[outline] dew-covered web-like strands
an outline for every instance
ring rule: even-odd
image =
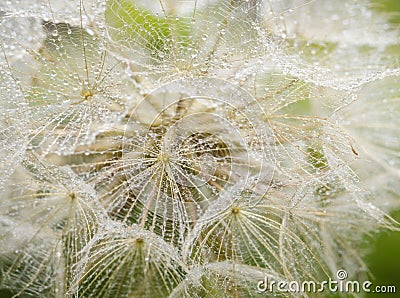
[[[163,5],[158,1],[149,1],[136,7],[131,1],[122,0],[110,1],[106,16],[110,21],[109,33],[112,39],[117,41],[115,51],[116,55],[123,57],[129,57],[132,62],[132,70],[138,77],[145,76],[159,77],[163,74],[173,75],[188,73],[207,74],[230,67],[234,64],[242,64],[247,59],[253,59],[264,54],[264,47],[259,44],[256,27],[252,26],[258,6],[252,1],[243,2],[239,1],[187,1],[185,9],[179,9],[180,4],[169,1]],[[240,49],[236,46],[238,42],[242,43]]]
[[[79,295],[87,297],[107,297],[116,296],[139,297],[166,296],[183,280],[184,265],[181,261],[178,253],[174,247],[170,246],[157,236],[135,225],[127,226],[119,225],[113,229],[101,231],[89,244],[83,252],[82,262],[78,263],[79,273],[76,277]],[[115,279],[121,282],[114,283]]]
[[[198,221],[188,237],[191,241],[186,242],[183,252],[188,259],[207,263],[232,261],[232,270],[238,264],[263,268],[268,272],[274,272],[274,268],[280,267],[288,280],[295,279],[297,275],[305,276],[312,281],[322,271],[329,270],[330,250],[347,250],[354,258],[355,262],[363,263],[356,252],[346,245],[345,233],[360,229],[359,224],[364,221],[364,228],[369,220],[362,213],[366,208],[371,207],[362,205],[363,194],[355,191],[350,185],[347,190],[343,181],[338,181],[338,176],[336,183],[336,189],[332,189],[332,183],[320,186],[318,195],[322,198],[320,202],[316,204],[312,200],[314,190],[312,186],[292,185],[288,184],[282,187],[274,187],[264,194],[260,193],[253,189],[245,189],[239,192],[233,192],[228,189],[221,194],[221,200],[214,203]],[[344,229],[338,225],[343,220],[342,216],[356,219],[346,221],[348,226]],[[331,240],[324,239],[326,230],[336,237]],[[390,218],[382,218],[382,222],[377,224],[390,224]],[[313,263],[313,266],[301,266]],[[320,181],[313,181],[314,186]]]
[[[295,176],[293,169],[297,169],[299,179],[316,175],[328,175],[333,172],[339,167],[345,166],[349,161],[354,160],[358,153],[354,148],[352,138],[341,129],[335,120],[335,114],[331,112],[336,106],[329,102],[329,98],[334,98],[342,103],[350,95],[346,92],[341,92],[312,84],[296,78],[292,78],[278,73],[274,73],[268,78],[254,78],[254,88],[257,98],[258,105],[264,110],[265,116],[274,134],[274,143],[276,151],[277,166],[291,177]],[[310,111],[315,106],[319,106],[322,100],[328,101],[327,106],[322,106],[320,115],[315,115]],[[267,87],[262,89],[261,80],[269,80]]]
[[[284,0],[191,0],[187,1],[157,0],[142,1],[130,0],[19,0],[0,3],[0,170],[0,285],[0,293],[13,297],[258,297],[257,284],[264,279],[287,282],[308,280],[318,282],[335,276],[338,268],[344,268],[354,280],[368,274],[358,243],[380,229],[397,230],[399,225],[386,212],[397,206],[398,162],[398,58],[394,52],[399,32],[373,4],[362,1]],[[292,297],[297,294],[276,292],[272,295]],[[371,29],[360,32],[363,25]]]
[[[25,182],[17,181],[11,181],[1,195],[11,197],[2,206],[2,231],[0,235],[0,241],[2,248],[3,282],[11,287],[20,288],[20,292],[26,292],[31,294],[42,293],[49,296],[64,293],[73,275],[71,271],[72,264],[77,263],[78,253],[91,238],[98,225],[98,218],[102,214],[92,200],[93,193],[88,186],[85,187],[77,176],[67,169],[59,168],[44,164],[35,156],[30,156],[22,161],[21,167],[16,170],[19,176],[24,178]]]
[[[278,281],[285,281],[285,279],[278,275],[271,273],[266,270],[258,270],[253,267],[239,264],[233,267],[231,263],[224,261],[225,262],[210,263],[203,267],[198,267],[194,268],[184,281],[171,293],[170,297],[184,297],[188,295],[198,298],[206,296],[214,298],[221,297],[233,297],[237,296],[242,297],[250,297],[254,296],[254,289],[258,286],[254,281],[266,277]],[[290,294],[286,293],[282,293],[282,297],[290,297]]]
[[[46,154],[55,152],[61,154],[72,151],[77,147],[88,142],[95,137],[95,128],[118,119],[124,111],[129,88],[129,83],[124,80],[120,62],[108,55],[104,38],[104,32],[74,26],[67,23],[56,21],[57,15],[53,15],[50,19],[29,21],[35,23],[39,32],[29,37],[33,44],[43,44],[36,48],[29,48],[15,38],[13,47],[24,54],[22,63],[15,60],[15,64],[31,62],[28,69],[29,73],[25,73],[26,66],[13,65],[15,78],[21,81],[20,87],[23,91],[28,104],[31,122],[31,146],[37,147]],[[18,23],[18,30],[29,31],[29,22]],[[6,14],[4,22],[15,22],[13,15]],[[79,15],[83,13],[83,7],[78,7],[78,11],[72,12]],[[15,35],[14,28],[10,28],[10,34]],[[13,57],[11,53],[9,59],[18,59],[19,57]]]
[[[23,108],[25,101],[22,92],[15,84],[15,80],[9,70],[7,60],[1,59],[0,76],[0,87],[1,93],[4,97],[0,104],[0,109],[2,112],[0,118],[0,169],[2,173],[0,180],[1,189],[9,176],[13,171],[13,165],[18,162],[24,149],[26,135],[21,128],[27,125],[27,122],[22,111],[18,111],[18,108]],[[21,119],[21,121],[16,123],[12,121],[15,119]],[[17,101],[9,100],[12,98],[17,98]]]
[[[154,231],[156,229],[166,238],[179,236],[180,242],[190,226],[212,202],[217,199],[220,190],[240,180],[245,182],[249,177],[270,178],[273,174],[273,157],[270,150],[265,150],[269,133],[267,125],[258,123],[258,119],[252,119],[251,115],[252,109],[245,110],[241,108],[254,101],[249,94],[238,88],[223,81],[202,79],[190,81],[179,80],[164,86],[147,95],[133,110],[125,131],[122,147],[121,159],[113,161],[110,166],[105,167],[99,178],[106,192],[103,197],[107,209],[125,221],[133,221]]]

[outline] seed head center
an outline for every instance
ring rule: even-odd
[[[82,97],[86,100],[94,95],[94,92],[90,89],[85,88],[84,90],[83,88],[80,94]]]
[[[158,159],[157,157],[158,161],[159,161],[164,164],[165,164],[169,163],[171,158],[170,157],[167,153],[163,152],[162,152],[158,155]]]
[[[240,211],[240,209],[238,207],[234,206],[234,208],[233,206],[231,210],[232,214],[234,214],[235,215],[239,213]]]

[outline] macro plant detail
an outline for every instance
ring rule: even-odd
[[[179,80],[165,85],[147,95],[133,110],[125,128],[120,159],[112,163],[99,178],[112,186],[105,186],[107,190],[112,189],[107,195],[107,208],[114,211],[119,216],[124,215],[124,221],[132,220],[132,216],[136,217],[135,222],[140,222],[145,226],[151,226],[150,230],[159,229],[165,237],[179,236],[181,241],[184,237],[185,231],[218,196],[219,191],[238,180],[246,180],[252,176],[261,176],[268,151],[263,148],[265,144],[254,141],[266,136],[267,130],[263,127],[257,128],[251,116],[252,108],[246,111],[239,109],[253,100],[250,95],[224,81],[202,79],[200,80]],[[264,154],[256,160],[257,155]],[[137,210],[138,205],[142,212]]]
[[[0,158],[2,171],[0,181],[0,293],[16,297],[256,297],[258,282],[267,277],[276,281],[323,281],[345,268],[352,279],[365,278],[369,273],[363,259],[362,240],[384,230],[399,230],[399,225],[388,213],[398,207],[399,94],[398,29],[374,1],[327,1],[200,0],[186,1],[86,0],[4,1],[0,6]],[[309,293],[277,293],[283,296],[313,296]]]

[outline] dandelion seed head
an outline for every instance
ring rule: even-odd
[[[364,237],[382,229],[398,229],[398,224],[385,213],[396,206],[398,169],[397,98],[398,56],[390,49],[397,46],[398,30],[384,13],[375,9],[369,2],[281,1],[146,1],[124,0],[22,1],[0,3],[0,159],[1,163],[0,244],[5,248],[0,254],[1,272],[0,289],[9,289],[13,294],[46,297],[71,296],[100,297],[256,297],[257,282],[267,277],[277,281],[306,280],[319,281],[317,277],[333,278],[340,267],[356,278],[366,268],[357,245]]]

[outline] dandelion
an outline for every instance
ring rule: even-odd
[[[85,255],[78,267],[81,273],[77,275],[76,281],[79,285],[76,294],[89,297],[97,297],[101,296],[108,297],[114,296],[121,297],[135,297],[166,296],[181,281],[185,269],[175,248],[169,246],[161,239],[152,233],[134,225],[128,227],[121,225],[110,224],[113,229],[101,231],[84,250]]]
[[[62,296],[68,287],[72,277],[72,264],[77,263],[77,254],[91,238],[99,223],[102,212],[93,199],[94,191],[83,183],[74,173],[67,169],[46,164],[40,157],[30,153],[26,158],[21,161],[21,165],[11,179],[2,195],[3,198],[8,198],[2,205],[1,217],[2,221],[2,230],[0,237],[1,247],[6,248],[2,253],[4,262],[2,279],[4,284],[9,287],[18,289],[18,294],[24,292],[34,295],[38,293],[49,295]]]
[[[181,80],[168,84],[150,93],[134,109],[125,129],[120,159],[110,161],[97,178],[96,183],[102,185],[102,199],[107,209],[125,221],[133,221],[168,238],[178,237],[181,242],[189,227],[218,196],[220,190],[240,179],[245,179],[250,176],[272,175],[273,173],[263,173],[263,163],[267,162],[267,152],[262,146],[266,144],[256,142],[257,136],[266,137],[266,130],[262,128],[257,129],[249,114],[253,110],[243,111],[239,109],[252,100],[247,93],[222,81],[208,81],[204,79],[192,81]],[[274,171],[269,160],[270,171]],[[251,156],[262,155],[256,159]]]
[[[351,277],[357,278],[368,272],[358,245],[364,237],[382,229],[398,230],[398,223],[385,213],[396,206],[394,191],[397,172],[397,69],[395,53],[387,59],[386,53],[397,44],[397,28],[388,25],[386,16],[366,3],[346,2],[344,12],[339,4],[320,1],[257,1],[251,0],[145,1],[124,0],[80,1],[22,1],[12,6],[8,1],[0,6],[1,39],[0,72],[1,109],[0,128],[1,192],[0,225],[1,265],[0,289],[9,290],[13,296],[53,297],[257,297],[257,284],[267,277],[277,281],[319,281],[336,276],[338,269],[345,268]]]
[[[56,23],[55,16],[50,20],[41,20],[41,28],[36,28],[41,34],[35,36],[35,43],[42,42],[42,46],[38,48],[25,48],[24,44],[14,40],[17,51],[25,54],[33,65],[28,69],[32,72],[26,73],[15,69],[13,76],[21,82],[19,87],[24,93],[29,109],[29,118],[31,123],[30,142],[31,146],[40,148],[44,155],[51,153],[63,154],[72,152],[77,146],[86,144],[92,140],[96,134],[94,129],[105,123],[111,123],[123,115],[129,91],[135,92],[129,87],[128,82],[123,83],[123,73],[121,69],[121,63],[112,58],[107,54],[101,32],[95,34],[90,28],[76,27],[66,23]],[[5,34],[14,35],[15,28],[6,28]],[[10,19],[12,23],[16,17],[6,14],[5,23]],[[15,52],[7,55],[8,59],[17,59]],[[22,22],[20,30],[27,30],[28,24]],[[83,14],[83,6],[75,12],[78,16]]]

